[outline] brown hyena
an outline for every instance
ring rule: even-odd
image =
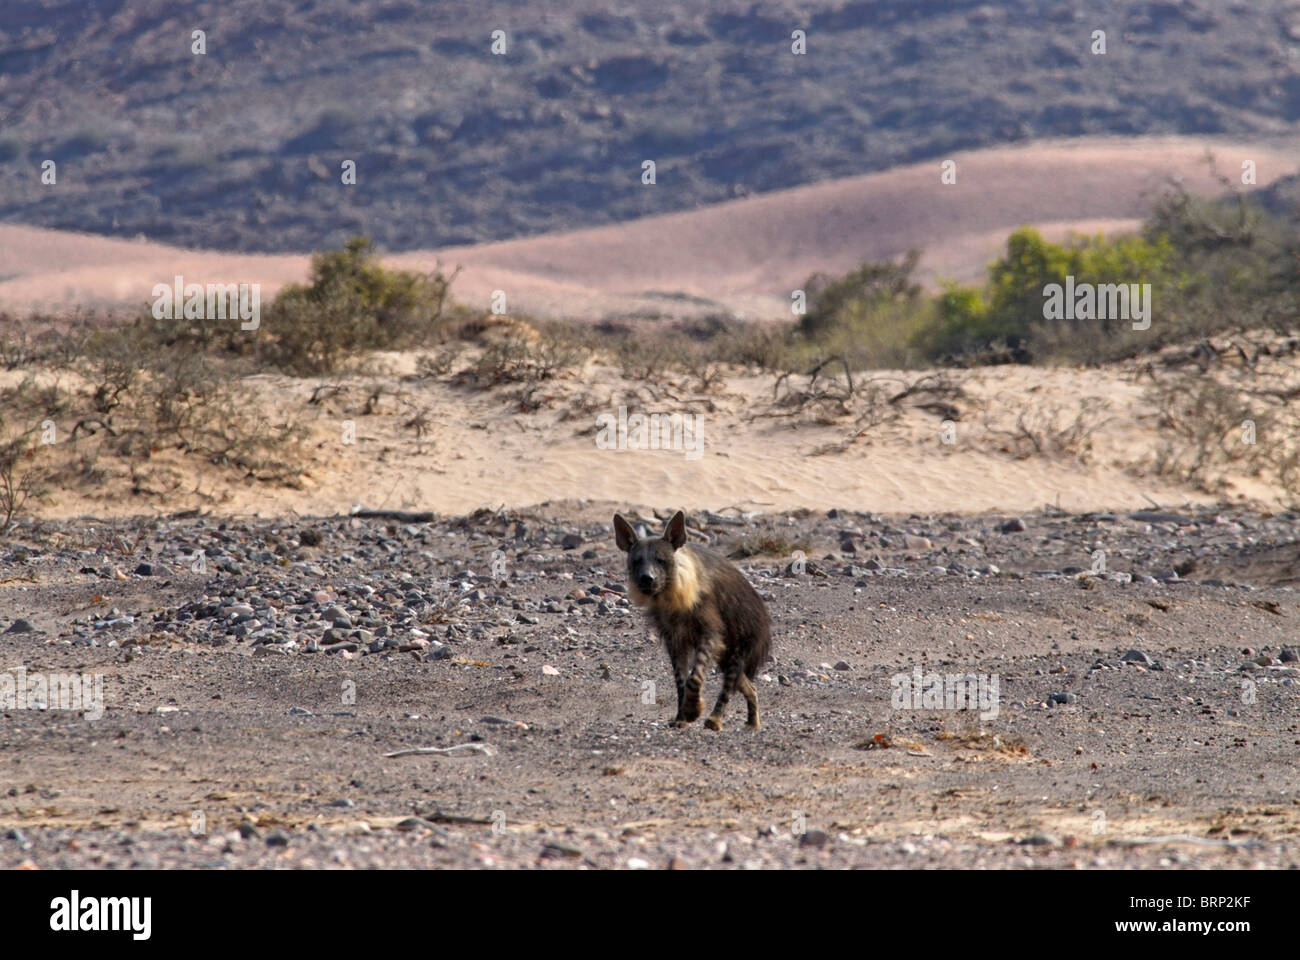
[[[628,554],[628,589],[631,600],[647,611],[667,649],[673,666],[678,696],[678,712],[671,725],[681,727],[697,720],[703,711],[702,689],[705,677],[716,662],[724,677],[722,691],[705,726],[720,731],[725,708],[733,692],[739,690],[748,702],[748,728],[759,729],[758,703],[753,681],[760,666],[768,659],[770,646],[770,620],[762,599],[736,567],[712,551],[686,543],[685,517],[679,510],[666,524],[662,536],[639,539],[630,523],[617,513],[614,522],[617,546]]]

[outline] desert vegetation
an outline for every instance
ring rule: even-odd
[[[915,280],[916,254],[806,281],[807,310],[786,325],[747,323],[726,315],[667,322],[612,318],[595,326],[474,311],[450,299],[454,275],[389,270],[364,236],[314,257],[308,282],[287,287],[265,308],[259,328],[246,331],[233,319],[159,317],[149,308],[127,317],[0,318],[0,519],[7,525],[53,485],[96,484],[128,476],[132,495],[162,497],[183,488],[201,489],[204,472],[215,468],[250,483],[299,484],[308,455],[310,415],[340,418],[395,411],[422,449],[436,440],[436,422],[418,393],[420,383],[500,397],[505,410],[524,415],[552,409],[579,431],[591,429],[592,412],[627,403],[709,413],[737,376],[770,378],[770,398],[749,410],[749,421],[843,427],[841,439],[819,445],[813,455],[838,455],[917,408],[947,422],[977,423],[991,448],[1013,458],[1089,459],[1110,415],[1103,400],[1062,397],[1004,419],[967,395],[962,371],[999,364],[1121,365],[1145,390],[1162,439],[1143,467],[1158,476],[1221,493],[1228,475],[1243,475],[1294,494],[1300,489],[1300,423],[1295,414],[1300,217],[1287,181],[1256,199],[1198,200],[1173,186],[1138,235],[1078,237],[1054,244],[1028,226],[1013,232],[982,285],[927,291]],[[1150,284],[1151,324],[1144,330],[1116,317],[1046,318],[1043,289],[1068,280],[1081,284]],[[407,387],[369,383],[365,377],[393,350],[415,356]],[[303,382],[309,396],[299,412],[265,403],[278,378]],[[586,384],[592,367],[617,372],[617,386],[602,391]]]
[[[1048,242],[1033,227],[1023,227],[1008,237],[1005,253],[989,266],[986,282],[980,286],[949,285],[937,295],[925,296],[912,278],[918,255],[887,263],[867,263],[841,278],[812,277],[807,284],[808,311],[792,329],[789,346],[807,359],[842,354],[856,369],[955,366],[1010,362],[1095,364],[1128,359],[1174,344],[1235,330],[1266,328],[1288,333],[1300,315],[1300,207],[1270,206],[1270,197],[1249,199],[1242,194],[1212,201],[1193,198],[1180,185],[1172,185],[1161,197],[1139,236],[1076,236],[1061,244]],[[1076,285],[1150,284],[1152,323],[1143,331],[1116,317],[1050,319],[1045,316],[1045,287],[1065,284],[1071,276]],[[1282,195],[1293,183],[1284,180],[1271,194]]]

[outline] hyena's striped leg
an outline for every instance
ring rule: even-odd
[[[732,656],[724,663],[723,670],[724,675],[722,690],[711,714],[704,724],[709,728],[716,731],[721,730],[726,707],[731,695],[737,688],[739,679],[742,673],[742,665],[739,657]]]
[[[755,689],[749,678],[742,672],[739,676],[737,684],[740,691],[747,701],[748,714],[747,719],[747,727],[756,730],[760,729],[758,702]]]
[[[680,719],[687,723],[697,720],[703,712],[704,707],[702,690],[706,675],[712,663],[712,648],[706,645],[700,647],[696,652],[692,668],[685,684],[684,701]]]

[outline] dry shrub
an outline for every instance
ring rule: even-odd
[[[47,491],[48,476],[39,460],[42,445],[37,441],[37,430],[29,429],[11,434],[6,428],[4,421],[0,419],[0,536],[6,535],[29,501],[43,498]]]
[[[1148,392],[1158,412],[1158,422],[1164,438],[1153,457],[1156,473],[1194,484],[1208,492],[1224,492],[1230,474],[1246,475],[1276,486],[1294,500],[1300,493],[1300,419],[1286,392],[1253,390],[1246,382],[1227,382],[1191,371],[1168,376]]]
[[[591,354],[589,350],[558,331],[544,330],[535,338],[514,334],[489,344],[476,361],[456,376],[460,382],[482,387],[490,387],[505,383],[533,384],[554,379],[561,374],[583,364]]]
[[[261,412],[263,402],[224,362],[184,345],[164,345],[155,340],[156,328],[134,321],[98,331],[83,340],[80,355],[63,366],[56,366],[0,391],[0,403],[13,423],[26,426],[5,440],[3,461],[8,487],[0,496],[0,516],[6,503],[15,510],[53,482],[66,487],[102,483],[110,476],[130,477],[134,492],[163,494],[180,486],[187,472],[157,459],[165,451],[238,471],[250,478],[294,483],[306,458],[298,446],[303,433],[293,424],[273,423]],[[53,446],[32,442],[48,421],[62,426]],[[23,463],[40,463],[24,472]]]
[[[1099,398],[1091,397],[1080,399],[1075,411],[1055,405],[1019,412],[1013,429],[995,428],[987,414],[984,425],[988,433],[1001,442],[1001,450],[1017,459],[1026,459],[1037,456],[1053,459],[1073,459],[1086,464],[1092,456],[1095,431],[1111,421],[1104,413],[1107,403]]]

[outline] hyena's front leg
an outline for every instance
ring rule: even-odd
[[[670,657],[672,664],[677,694],[677,713],[670,726],[684,726],[691,722],[687,717],[687,699],[686,688],[691,669],[692,650],[688,649],[670,649]]]
[[[703,712],[704,706],[702,691],[706,676],[716,657],[716,644],[712,642],[705,642],[696,649],[693,664],[685,684],[684,697],[680,718],[687,723],[693,722],[699,718]]]

